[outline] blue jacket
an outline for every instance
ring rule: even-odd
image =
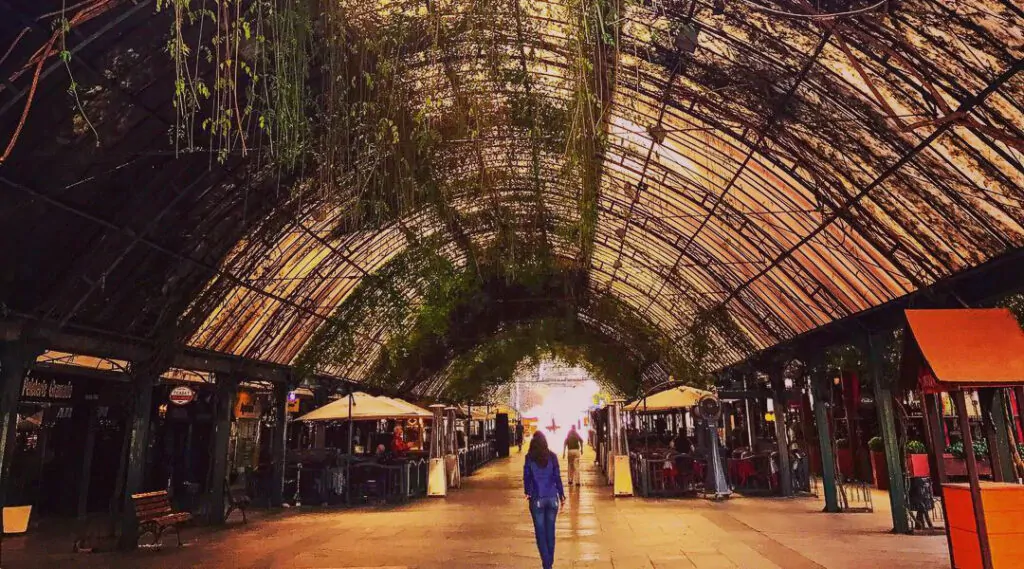
[[[542,467],[528,457],[524,462],[523,479],[525,494],[533,499],[548,498],[564,499],[564,493],[557,456],[551,451],[547,467]]]

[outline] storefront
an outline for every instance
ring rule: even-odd
[[[17,413],[16,434],[8,492],[8,505],[32,505],[34,518],[41,516],[80,516],[90,512],[107,511],[115,489],[126,423],[125,405],[129,396],[128,386],[118,374],[104,374],[86,375],[87,369],[80,374],[74,368],[60,369],[49,367],[29,370],[23,384]]]
[[[213,384],[203,382],[165,381],[154,388],[153,402],[154,408],[149,445],[145,483],[145,490],[168,489],[177,508],[187,511],[197,510],[207,489],[215,418],[216,391]]]

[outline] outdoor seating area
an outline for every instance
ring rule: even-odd
[[[427,496],[432,433],[437,420],[431,411],[400,399],[352,392],[294,419],[294,447],[288,450],[284,487],[285,502],[294,505],[338,506],[343,505],[399,503]],[[494,443],[468,434],[487,430],[473,428],[474,419],[469,415],[459,419],[452,410],[441,418],[442,439],[449,435],[460,476],[468,476],[495,457]]]

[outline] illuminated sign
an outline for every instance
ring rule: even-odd
[[[194,390],[186,386],[178,386],[171,391],[169,397],[170,402],[176,405],[185,405],[190,403],[195,400],[196,395]]]

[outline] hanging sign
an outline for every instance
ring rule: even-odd
[[[176,405],[185,405],[190,403],[195,400],[196,395],[194,390],[186,386],[178,386],[171,390],[169,397],[170,402]]]
[[[236,419],[259,419],[262,413],[262,407],[259,398],[253,394],[247,391],[239,391],[238,394],[234,411]]]

